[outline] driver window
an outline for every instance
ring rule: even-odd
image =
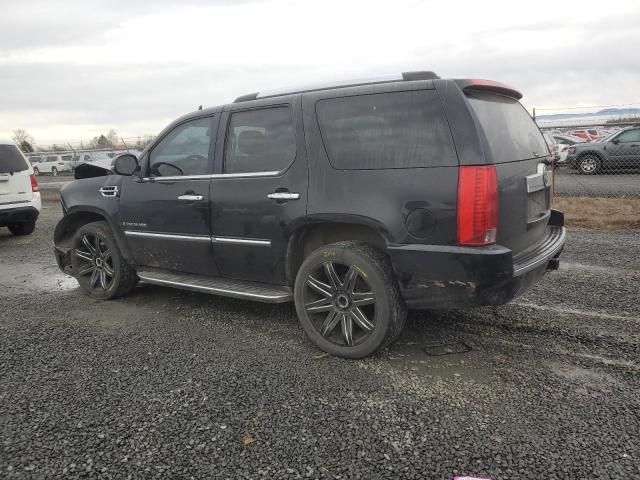
[[[149,175],[154,177],[171,176],[204,175],[210,174],[212,170],[209,160],[209,148],[211,140],[211,132],[212,118],[208,117],[194,120],[179,125],[163,138],[160,143],[150,152]]]
[[[620,134],[617,138],[620,143],[640,142],[640,130],[635,129],[637,130],[628,130]]]

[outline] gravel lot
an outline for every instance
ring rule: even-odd
[[[640,231],[605,233],[571,230],[561,271],[548,275],[532,292],[512,306],[463,311],[410,314],[408,326],[399,343],[378,356],[357,362],[325,356],[305,339],[291,306],[270,306],[144,285],[126,299],[102,303],[81,295],[74,280],[57,273],[52,254],[52,230],[61,213],[58,205],[46,204],[35,233],[30,237],[14,238],[3,228],[0,234],[0,478],[410,478],[449,479],[455,474],[489,475],[502,479],[579,479],[640,478],[640,308],[637,301],[640,288]]]

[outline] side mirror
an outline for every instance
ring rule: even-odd
[[[117,157],[114,161],[114,172],[119,175],[131,176],[135,173],[139,166],[137,157],[131,154],[124,154]]]

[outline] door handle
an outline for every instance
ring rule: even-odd
[[[199,201],[203,200],[204,197],[201,195],[189,194],[185,194],[177,197],[178,201],[190,202]]]
[[[300,194],[298,193],[284,192],[274,192],[267,195],[268,199],[279,200],[296,200],[300,198]]]

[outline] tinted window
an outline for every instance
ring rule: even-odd
[[[548,154],[547,146],[537,126],[529,114],[517,100],[504,96],[493,94],[474,93],[468,96],[469,102],[484,132],[493,162],[498,163],[528,159]]]
[[[315,106],[322,135],[331,164],[338,169],[384,169],[422,167],[451,164],[457,162],[450,132],[436,91],[417,91],[376,94],[320,100]]]
[[[150,156],[149,175],[154,176],[209,175],[212,170],[209,160],[209,149],[211,138],[211,117],[189,121],[176,127],[164,137],[156,147],[151,151]]]
[[[293,162],[296,152],[295,135],[290,112],[288,107],[277,107],[250,111],[232,113],[227,136],[225,154],[225,173],[270,172],[278,172],[284,170]]]
[[[640,142],[640,130],[636,129],[632,130],[629,130],[622,133],[616,138],[622,143],[636,142]]]
[[[0,145],[0,173],[7,173],[24,171],[28,169],[28,165],[19,149],[14,145]]]
[[[43,161],[50,162],[56,162],[58,159],[58,157],[56,156],[49,156]]]
[[[64,155],[61,157],[63,161],[71,161],[72,157],[71,155]]]

